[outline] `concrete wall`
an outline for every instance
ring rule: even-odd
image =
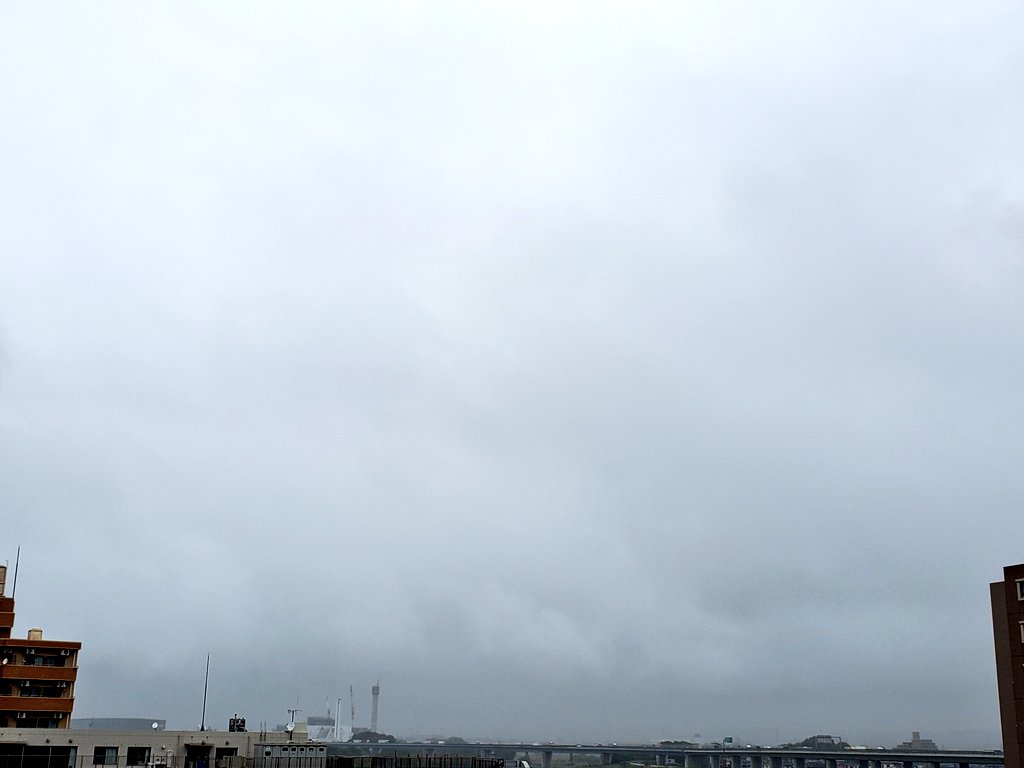
[[[265,732],[255,731],[235,733],[225,731],[121,730],[77,729],[24,729],[0,728],[0,743],[13,743],[40,746],[48,745],[65,747],[72,746],[77,750],[76,766],[92,766],[95,747],[118,747],[117,767],[127,766],[127,747],[141,747],[150,749],[150,764],[181,765],[188,747],[210,747],[211,756],[216,755],[216,749],[234,750],[238,756],[253,757],[256,744],[285,744],[289,742],[288,733],[272,731]],[[306,731],[293,733],[293,739],[296,744],[307,744]]]

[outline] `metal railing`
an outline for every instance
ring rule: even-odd
[[[118,754],[116,762],[97,762],[94,754],[76,754],[66,748],[44,749],[30,749],[0,753],[0,768],[505,768],[505,761],[499,758],[486,758],[444,755],[384,755],[362,756],[326,755],[312,756],[231,756],[205,760],[185,755],[161,756],[150,757],[146,762],[128,762],[125,754]]]

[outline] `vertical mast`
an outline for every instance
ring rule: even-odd
[[[208,652],[206,663],[206,669],[203,700],[201,724],[200,731],[205,731],[205,718],[207,701],[210,659],[210,655]]]
[[[12,587],[12,599],[15,597],[17,581],[18,570],[20,562],[20,544],[17,548],[16,558],[16,562],[14,572]]]

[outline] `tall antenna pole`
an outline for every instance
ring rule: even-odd
[[[350,685],[350,692],[351,714],[351,724],[354,732],[355,711],[354,698],[354,694],[352,685]]]
[[[17,549],[15,569],[14,570],[14,576],[12,586],[12,600],[15,596],[17,581],[18,569],[20,562],[20,544]]]
[[[205,717],[207,701],[208,688],[210,661],[210,655],[208,652],[206,664],[206,670],[203,701],[201,726],[200,730],[205,732]]]

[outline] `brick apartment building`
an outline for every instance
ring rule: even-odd
[[[74,700],[74,690],[81,642],[44,640],[42,629],[30,629],[25,639],[11,638],[14,622],[14,598],[5,595],[6,566],[0,565],[0,728],[69,728]]]
[[[1021,750],[1024,745],[1024,652],[1024,563],[1005,567],[1003,580],[990,584],[998,690],[1005,768],[1024,768],[1024,755]]]

